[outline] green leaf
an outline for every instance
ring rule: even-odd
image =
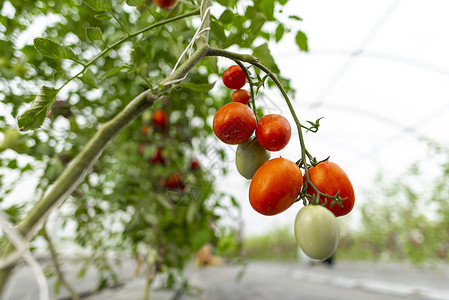
[[[145,0],[126,0],[126,3],[130,6],[136,6],[143,5],[145,4]]]
[[[102,21],[106,21],[110,19],[111,19],[111,17],[108,13],[104,12],[105,13],[102,13],[95,15],[95,18]]]
[[[18,117],[18,125],[20,130],[23,131],[31,130],[39,128],[43,123],[49,111],[55,100],[57,94],[59,90],[49,87],[43,86],[29,108],[20,115]]]
[[[129,68],[126,66],[117,66],[119,67],[115,67],[109,70],[100,77],[100,80],[102,80],[109,77],[113,76],[119,73],[124,69]]]
[[[53,58],[67,59],[76,60],[76,56],[75,55],[71,49],[63,45],[57,43],[49,39],[45,38],[35,38],[33,42],[35,47],[42,55]]]
[[[233,18],[234,16],[234,12],[232,10],[228,9],[226,9],[221,15],[219,19],[219,21],[223,23],[224,24],[228,24],[232,23]]]
[[[82,81],[90,86],[90,87],[94,88],[98,88],[97,82],[95,76],[95,75],[89,68],[83,75],[81,78]]]
[[[86,31],[86,35],[88,39],[88,40],[92,41],[99,40],[103,40],[102,37],[102,31],[100,28],[96,27],[87,27],[85,31]]]
[[[218,22],[216,20],[212,19],[210,23],[211,33],[215,35],[218,40],[226,40],[226,35],[222,25]]]
[[[253,37],[255,38],[262,27],[267,20],[267,17],[263,14],[259,12],[257,13],[256,13],[252,20],[251,24],[249,28]]]
[[[298,31],[295,38],[296,43],[298,46],[300,50],[307,52],[308,50],[308,46],[307,37],[304,32],[300,31]]]
[[[112,9],[112,0],[83,0],[83,4],[84,3],[92,9],[96,11],[111,11]]]
[[[275,1],[273,0],[262,0],[259,5],[259,9],[261,13],[263,13],[268,20],[274,20],[274,15]]]
[[[179,86],[189,89],[193,91],[200,92],[207,92],[213,88],[215,84],[215,82],[213,83],[206,83],[202,84],[196,83],[187,82],[183,82],[178,85]]]
[[[211,236],[211,235],[209,231],[204,229],[195,233],[192,239],[192,250],[196,251],[197,250],[204,245],[210,240]]]
[[[214,72],[217,73],[219,72],[218,65],[218,58],[215,56],[210,56],[209,59],[211,66]]]
[[[217,0],[218,3],[223,6],[228,7],[234,7],[236,3],[236,0]]]
[[[239,207],[240,206],[238,202],[235,197],[231,196],[231,202],[234,207]]]
[[[267,43],[264,43],[253,50],[253,55],[260,59],[260,62],[273,72],[275,73],[279,73],[279,69],[274,60],[273,56],[272,56]]]
[[[282,38],[285,32],[285,26],[284,28],[283,24],[279,24],[276,29],[275,34],[275,38],[276,42],[279,42]]]
[[[288,18],[299,21],[303,21],[303,19],[295,15],[289,15]]]

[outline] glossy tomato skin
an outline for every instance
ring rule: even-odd
[[[289,208],[297,198],[302,185],[302,175],[299,167],[293,162],[284,158],[274,158],[265,163],[257,170],[252,179],[249,190],[249,200],[252,207],[258,212],[266,216],[279,214]]]
[[[266,149],[270,151],[278,151],[284,148],[288,143],[290,139],[291,135],[291,127],[287,119],[280,115],[276,114],[269,114],[262,117],[259,121],[256,128],[256,137],[260,145]]]
[[[342,216],[348,214],[353,209],[355,201],[355,196],[352,184],[345,172],[336,164],[329,161],[324,161],[313,167],[308,169],[310,181],[316,186],[320,192],[334,197],[340,190],[340,198],[348,198],[342,202],[343,207],[340,207],[337,203],[330,207],[332,199],[320,197],[320,203],[324,203],[327,199],[327,203],[326,207],[333,212],[336,217]],[[316,194],[315,190],[309,185],[307,188],[307,194],[314,195]]]
[[[213,129],[216,136],[224,143],[233,145],[242,143],[243,142],[250,138],[256,127],[257,122],[254,114],[250,108],[243,104],[235,102],[231,102],[220,108],[215,115],[213,121]]]
[[[157,109],[159,110],[154,111],[152,117],[152,121],[155,125],[159,127],[163,130],[166,130],[168,126],[168,116],[166,112],[162,109]]]
[[[232,95],[232,100],[233,102],[237,102],[247,105],[250,99],[250,94],[247,90],[241,89],[237,89],[239,90],[234,91]]]
[[[154,4],[155,3],[162,9],[168,10],[173,8],[177,3],[178,0],[153,0]]]
[[[315,259],[324,260],[328,258],[336,251],[340,233],[339,224],[335,216],[326,208],[320,205],[308,205],[300,209],[297,215],[295,221],[294,229],[296,240],[299,246],[308,257]]]
[[[223,72],[222,77],[223,82],[225,86],[231,89],[239,89],[243,87],[245,85],[246,81],[246,77],[244,72],[239,65],[232,65],[227,69]]]
[[[270,159],[270,154],[268,151],[258,144],[257,140],[253,137],[252,137],[241,144],[237,147],[236,154],[236,166],[238,171],[241,175],[247,179],[252,179],[256,171],[266,162]]]

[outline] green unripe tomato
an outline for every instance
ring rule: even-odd
[[[338,244],[340,231],[338,222],[334,214],[326,208],[320,205],[309,205],[302,208],[298,213],[295,220],[294,230],[297,243],[306,255],[313,259],[324,260],[330,257],[336,250]]]
[[[246,141],[242,143],[237,147],[236,154],[236,166],[238,171],[241,175],[247,179],[251,179],[257,170],[266,162],[270,159],[270,153],[261,146],[257,141],[256,137],[251,137]]]

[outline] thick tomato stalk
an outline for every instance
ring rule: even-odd
[[[249,190],[249,200],[252,207],[258,212],[266,216],[279,214],[289,208],[295,201],[300,191],[303,180],[300,168],[293,162],[284,158],[274,158],[265,163],[257,170],[252,179]]]
[[[337,217],[345,215],[349,213],[353,209],[355,201],[355,196],[352,184],[345,172],[335,163],[328,161],[324,161],[315,166],[308,169],[309,177],[312,184],[322,193],[331,196],[335,196],[339,193],[340,198],[345,200],[341,202],[342,206],[337,203],[332,204],[332,199],[321,196],[318,204],[323,204],[327,202],[326,207]],[[306,193],[315,197],[317,193],[310,184],[307,187]]]

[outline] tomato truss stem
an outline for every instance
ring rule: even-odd
[[[214,48],[210,48],[207,55],[222,56],[234,60],[244,71],[250,85],[253,110],[256,113],[253,89],[254,84],[250,78],[248,70],[241,62],[246,62],[261,70],[273,81],[280,91],[288,106],[297,127],[301,150],[301,157],[296,164],[300,167],[304,168],[306,181],[298,198],[294,202],[303,200],[304,205],[312,204],[315,205],[327,205],[328,199],[331,200],[331,207],[336,204],[342,207],[342,202],[347,198],[340,198],[340,190],[333,196],[320,192],[318,188],[311,182],[308,169],[320,163],[329,159],[329,157],[323,160],[319,161],[314,157],[310,153],[305,146],[304,137],[302,130],[303,128],[309,131],[315,132],[318,130],[320,118],[313,122],[307,121],[310,125],[309,127],[303,126],[300,122],[287,93],[281,83],[277,78],[275,74],[271,72],[268,68],[261,64],[257,58],[250,55],[241,54]],[[308,185],[310,185],[316,193],[312,195],[306,193]],[[324,203],[320,203],[320,197],[324,197]],[[307,162],[307,158],[310,163],[309,165]]]
[[[258,118],[257,113],[255,101],[254,89],[254,85],[255,85],[250,76],[248,69],[238,60],[234,60],[242,69],[244,72],[248,82],[250,86],[251,105],[251,106],[256,119],[257,123],[258,122]]]

